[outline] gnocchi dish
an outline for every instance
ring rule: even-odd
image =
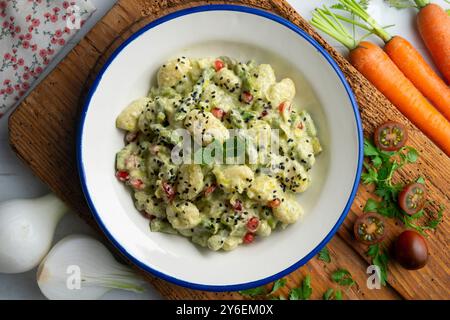
[[[309,113],[293,103],[296,92],[294,82],[288,78],[277,80],[272,66],[251,61],[243,63],[228,57],[192,59],[183,56],[169,61],[161,66],[157,74],[157,85],[150,89],[148,96],[137,99],[127,106],[116,119],[116,126],[125,132],[125,146],[116,155],[116,178],[131,188],[137,210],[149,218],[150,230],[183,236],[200,246],[215,250],[232,250],[241,244],[250,244],[258,238],[268,237],[277,228],[283,229],[299,220],[305,214],[295,194],[305,192],[311,183],[310,171],[322,149],[318,137],[316,127]],[[190,152],[180,147],[182,140],[186,146],[186,139],[194,151]],[[207,162],[205,156],[207,151],[212,155]],[[244,148],[237,147],[243,141]]]

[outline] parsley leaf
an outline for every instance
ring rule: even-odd
[[[261,287],[252,288],[244,290],[239,291],[239,293],[246,296],[253,297],[264,295],[267,293],[266,290],[267,289],[263,286],[259,286]]]
[[[289,300],[308,300],[312,294],[311,279],[310,275],[307,275],[303,281],[300,287],[292,289],[290,292],[289,296]]]
[[[320,251],[318,255],[318,259],[327,263],[330,263],[331,261],[331,259],[328,248],[325,245]]]
[[[388,275],[388,263],[389,257],[387,253],[384,249],[381,248],[379,244],[376,244],[369,246],[368,250],[366,253],[368,257],[372,258],[372,263],[377,266],[379,267],[380,271],[379,278],[380,276],[380,283],[384,286],[386,286]]]
[[[342,300],[342,294],[341,290],[335,290],[331,288],[330,288],[324,293],[323,298],[323,300]]]
[[[355,284],[355,281],[353,280],[351,275],[349,271],[344,269],[338,269],[331,275],[331,279],[335,282],[343,286],[351,286]]]
[[[371,198],[369,198],[366,203],[363,209],[364,212],[377,212],[379,205],[377,201]]]
[[[285,286],[287,281],[285,278],[280,279],[276,280],[272,288],[272,289],[269,294],[271,294],[275,292],[279,289]]]
[[[416,179],[416,183],[425,184],[425,179],[421,176],[420,176]]]
[[[439,211],[437,212],[437,216],[436,218],[429,221],[425,227],[425,228],[435,230],[442,221],[443,217],[443,213],[445,209],[445,206],[441,205]]]

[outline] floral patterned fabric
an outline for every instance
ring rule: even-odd
[[[64,1],[60,0],[0,0],[0,117],[22,97],[30,87],[32,83],[44,70],[53,58],[66,43],[78,30],[95,9],[89,0]]]

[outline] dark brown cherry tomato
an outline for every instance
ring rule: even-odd
[[[426,200],[426,194],[425,185],[418,183],[414,183],[412,184],[406,185],[399,195],[398,202],[403,211],[409,215],[413,215],[420,211],[424,207]]]
[[[406,269],[410,270],[414,270],[419,269],[425,266],[427,262],[428,258],[428,250],[426,242],[424,238],[420,234],[416,232],[411,230],[407,230],[400,234],[398,238],[395,243],[395,253],[397,261]]]
[[[354,225],[354,233],[357,240],[365,244],[371,245],[382,241],[385,235],[385,226],[383,218],[376,213],[370,212],[364,214],[357,219]]]
[[[374,136],[374,140],[376,145],[380,150],[387,151],[396,151],[403,147],[407,140],[408,134],[405,126],[399,123],[390,121],[383,124],[376,129]]]

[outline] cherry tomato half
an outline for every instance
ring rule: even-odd
[[[364,214],[357,219],[354,225],[354,233],[357,240],[365,244],[371,245],[382,241],[385,235],[385,226],[384,221],[381,216],[376,213],[370,212]]]
[[[409,270],[414,270],[419,269],[425,266],[427,262],[428,258],[428,250],[426,242],[424,238],[420,234],[416,232],[411,230],[407,230],[400,234],[395,243],[395,253],[397,261],[405,268]]]
[[[405,126],[399,123],[390,121],[383,124],[376,129],[374,136],[374,140],[376,145],[380,150],[387,151],[396,151],[403,147],[407,140],[408,134]]]
[[[404,188],[399,195],[398,202],[403,211],[409,215],[413,215],[420,211],[424,207],[426,199],[426,194],[425,185],[418,183],[414,183],[406,186]]]

